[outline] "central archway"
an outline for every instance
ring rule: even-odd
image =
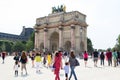
[[[53,32],[50,37],[50,50],[54,51],[58,50],[59,46],[59,34],[57,32]]]
[[[70,52],[71,46],[71,42],[70,41],[66,41],[65,43],[65,47],[64,45],[66,51]]]

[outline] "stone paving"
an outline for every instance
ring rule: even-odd
[[[38,75],[38,73],[36,73],[36,69],[31,67],[31,60],[29,60],[29,62],[27,64],[27,69],[28,73],[27,77],[26,75],[21,76],[21,71],[19,67],[19,72],[18,77],[15,77],[14,74],[13,64],[14,66],[13,56],[7,56],[5,60],[5,62],[6,63],[2,64],[2,60],[0,56],[0,80],[54,80],[55,75],[54,74],[51,70],[52,69],[49,69],[45,67],[41,66],[41,71]],[[98,62],[98,67],[94,67],[93,62],[93,60],[91,59],[88,60],[88,64],[87,67],[84,67],[84,63],[83,59],[78,59],[80,63],[80,66],[79,66],[75,68],[76,74],[78,78],[78,80],[120,80],[120,66],[115,67],[111,66],[107,66],[107,61],[105,62],[105,66],[100,66],[100,64],[99,66],[100,62]],[[60,73],[60,78],[61,80],[65,80],[64,71],[65,70],[61,70]],[[71,80],[74,80],[73,75]]]

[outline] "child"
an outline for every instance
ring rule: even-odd
[[[69,70],[69,64],[70,63],[66,62],[64,67],[66,80],[68,80],[68,76]]]
[[[14,67],[15,72],[15,76],[18,76],[18,70],[19,66],[18,61],[16,61]]]
[[[51,64],[52,58],[51,59],[51,54],[49,52],[47,56],[48,66],[47,67],[49,68]]]
[[[40,72],[40,68],[39,70],[40,67],[41,59],[41,54],[40,53],[36,53],[35,59],[36,65],[36,73]]]

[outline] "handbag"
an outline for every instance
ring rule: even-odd
[[[76,58],[75,60],[75,66],[79,66],[80,64],[78,60]]]

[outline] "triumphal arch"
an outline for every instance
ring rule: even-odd
[[[35,31],[35,48],[39,49],[40,50],[45,50],[54,51],[59,49],[68,51],[73,50],[77,53],[84,52],[82,51],[87,50],[87,28],[86,19],[86,15],[83,14],[77,11],[66,12],[64,11],[52,11],[52,13],[50,14],[47,15],[49,16],[41,17],[36,19],[36,23],[34,27]]]

